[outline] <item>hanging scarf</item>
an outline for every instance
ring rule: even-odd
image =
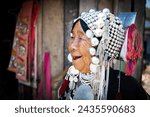
[[[34,52],[34,47],[35,49],[37,43],[35,43],[35,24],[38,12],[38,6],[37,2],[33,2],[32,0],[31,1],[27,1],[23,3],[22,7],[19,13],[17,22],[15,32],[13,45],[11,57],[8,69],[9,70],[16,73],[16,78],[20,80],[19,81],[23,82],[25,85],[27,82],[29,86],[30,82],[30,79],[31,73],[33,66],[33,62],[36,56],[36,55]]]
[[[68,79],[64,79],[64,80],[59,89],[58,94],[59,92],[58,98],[63,97],[65,93],[65,91],[67,88],[69,84],[69,80]]]
[[[129,26],[128,29],[128,36],[127,47],[126,60],[127,58],[126,71],[126,75],[131,75],[134,71],[135,64],[137,63],[138,58],[141,58],[142,56],[142,50],[143,52],[142,45],[142,41],[140,36],[140,32],[139,34],[137,27],[136,28],[135,24],[133,24]]]
[[[32,11],[33,1],[27,1],[29,2],[25,2],[22,7],[21,11],[20,11],[18,19],[16,33],[17,31],[16,35],[18,38],[17,46],[16,57],[17,62],[16,77],[17,79],[24,80],[26,81],[27,79],[27,68],[28,60],[27,62],[28,56],[29,39],[30,31],[31,21]]]
[[[30,41],[29,39],[30,43],[30,59],[29,57],[30,61],[30,65],[29,63],[30,67],[31,74],[34,74],[35,80],[37,79],[36,76],[37,78],[36,74],[37,70],[36,71],[37,67],[36,65],[37,63],[37,58],[36,60],[37,56],[37,35],[36,31],[37,33],[36,26],[36,21],[39,9],[39,6],[37,2],[35,2],[33,8],[32,18],[31,23],[31,28]]]
[[[43,70],[42,77],[39,87],[38,94],[38,99],[47,99],[51,100],[52,98],[51,82],[50,67],[50,57],[49,52],[45,52],[44,57],[44,66]]]

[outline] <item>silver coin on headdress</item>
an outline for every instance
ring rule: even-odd
[[[90,66],[90,68],[91,72],[96,73],[97,71],[97,65],[95,65],[91,63]]]
[[[95,12],[95,10],[94,9],[90,9],[89,12],[90,13]]]
[[[102,12],[107,14],[111,12],[110,11],[108,8],[104,8]]]
[[[91,42],[92,46],[97,46],[99,43],[98,39],[94,37],[95,38],[91,38]]]
[[[92,31],[91,30],[87,30],[86,32],[86,36],[89,38],[93,38],[94,35]]]
[[[72,57],[70,53],[69,53],[67,58],[68,58],[69,61],[72,62]]]
[[[76,69],[75,68],[73,65],[71,67],[70,65],[69,71],[68,69],[69,74],[79,74],[79,71]]]
[[[99,63],[99,59],[98,58],[94,56],[94,57],[91,58],[92,63],[98,65]]]
[[[91,48],[93,47],[89,48],[89,52],[92,56],[95,55],[96,51],[95,48]]]

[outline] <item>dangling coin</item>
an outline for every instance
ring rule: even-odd
[[[76,77],[74,77],[73,81],[76,82],[78,82],[78,78]]]

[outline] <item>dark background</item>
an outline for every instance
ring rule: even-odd
[[[0,47],[0,99],[18,99],[18,82],[15,78],[15,74],[7,70],[11,53],[12,44],[14,36],[14,32],[17,18],[18,13],[24,0],[6,0],[1,3],[0,12]]]

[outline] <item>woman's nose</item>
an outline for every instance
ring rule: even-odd
[[[71,45],[72,49],[78,49],[79,45],[79,40],[81,39],[77,38],[74,38],[74,39]]]

